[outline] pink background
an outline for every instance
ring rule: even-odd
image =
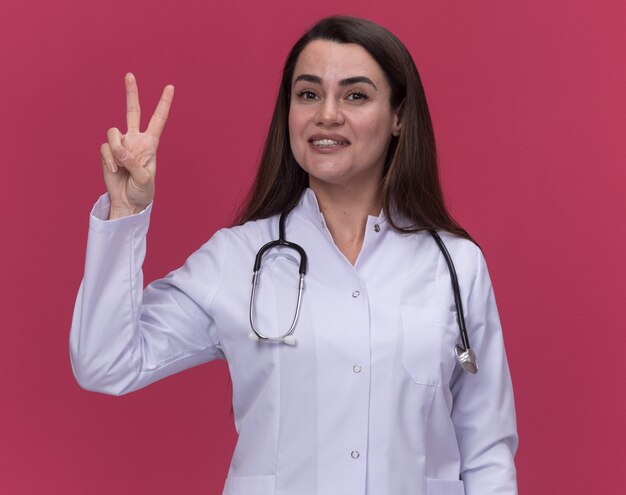
[[[626,3],[621,0],[431,1],[234,1],[230,2],[109,0],[105,2],[3,0],[0,18],[0,143],[3,283],[0,358],[0,493],[129,494],[220,494],[235,440],[225,363],[212,363],[183,373],[128,396],[116,398],[85,392],[72,379],[67,342],[74,300],[82,274],[89,209],[104,189],[98,150],[109,126],[125,127],[124,72],[133,70],[138,80],[145,124],[165,83],[175,83],[176,97],[160,148],[156,200],[149,238],[146,280],[152,280],[177,267],[218,228],[229,224],[255,169],[275,97],[282,62],[291,44],[314,20],[334,12],[365,16],[392,29],[410,49],[422,74],[438,138],[443,183],[452,212],[484,248],[496,292],[515,388],[521,443],[517,458],[520,492],[532,495],[617,493],[623,485],[626,404],[624,383],[626,242],[625,228]]]

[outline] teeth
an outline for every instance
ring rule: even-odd
[[[346,144],[346,142],[344,141],[337,141],[329,139],[323,139],[319,140],[315,140],[311,143],[316,146],[323,146],[321,147],[328,146],[334,146]]]

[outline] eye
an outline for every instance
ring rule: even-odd
[[[369,99],[369,98],[366,94],[359,91],[352,91],[346,98],[347,100],[352,101],[364,101]]]
[[[300,99],[307,101],[311,101],[317,99],[318,97],[313,91],[309,90],[303,90],[296,93],[296,96]]]

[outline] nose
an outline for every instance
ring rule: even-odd
[[[317,125],[327,127],[335,126],[343,124],[344,120],[343,112],[339,103],[335,98],[325,98],[319,105],[316,117]]]

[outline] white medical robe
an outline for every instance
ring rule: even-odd
[[[142,270],[151,205],[139,214],[108,221],[108,195],[102,196],[94,207],[90,221],[85,271],[76,301],[70,338],[70,349],[74,375],[83,388],[109,394],[125,394],[184,369],[216,359],[227,359],[232,380],[235,425],[239,435],[223,494],[234,495],[512,495],[517,493],[514,461],[517,439],[513,393],[496,303],[482,251],[470,241],[440,232],[456,266],[471,346],[478,358],[479,373],[470,376],[456,365],[453,349],[460,340],[448,267],[435,241],[428,233],[400,234],[389,227],[383,215],[368,217],[363,247],[354,266],[340,253],[326,227],[313,190],[307,189],[286,222],[286,239],[301,245],[309,256],[301,312],[295,332],[296,346],[264,343],[250,340],[249,306],[252,270],[257,249],[278,237],[278,216],[219,231],[177,270],[143,288]],[[274,336],[288,329],[296,304],[299,260],[295,252],[279,248],[266,255],[261,272],[255,318],[260,331]]]

